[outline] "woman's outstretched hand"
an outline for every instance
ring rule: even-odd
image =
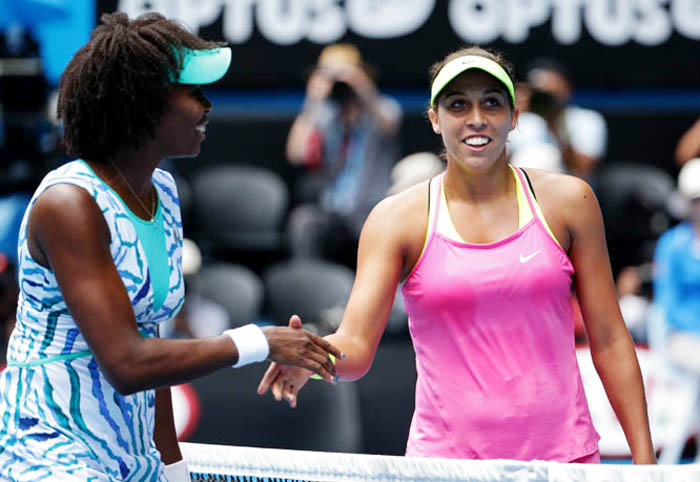
[[[331,383],[335,383],[334,379],[336,375],[335,366],[328,355],[331,354],[337,358],[342,358],[340,351],[322,338],[303,330],[301,319],[295,314],[290,319],[288,328],[272,327],[263,328],[270,344],[270,359],[273,360],[262,379],[257,390],[258,394],[263,395],[270,389],[276,401],[287,400],[292,408],[296,407],[298,392],[313,374],[316,373]],[[274,344],[270,332],[265,330],[275,330],[275,334],[279,341],[275,340]]]

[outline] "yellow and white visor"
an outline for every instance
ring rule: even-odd
[[[476,55],[465,55],[452,60],[442,67],[433,81],[431,88],[430,106],[434,106],[437,98],[442,90],[453,80],[462,73],[470,69],[479,69],[488,73],[503,83],[510,95],[510,99],[513,106],[515,105],[515,97],[513,81],[504,68],[497,63],[487,58]]]

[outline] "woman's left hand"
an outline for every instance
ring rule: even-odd
[[[294,366],[280,364],[276,362],[272,362],[262,379],[257,390],[258,394],[263,395],[270,389],[276,401],[280,401],[284,398],[289,403],[292,408],[296,408],[298,392],[306,383],[313,374],[310,370]],[[302,329],[302,324],[301,320],[297,315],[293,315],[290,319],[289,324],[289,328]]]

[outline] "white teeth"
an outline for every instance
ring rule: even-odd
[[[488,137],[478,136],[467,138],[466,143],[471,146],[481,146],[487,144],[489,141]]]
[[[205,125],[199,125],[195,127],[195,131],[196,130],[201,133],[205,133],[206,127]]]

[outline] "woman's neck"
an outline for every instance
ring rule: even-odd
[[[157,196],[152,181],[152,177],[155,166],[148,169],[149,163],[137,163],[138,159],[133,158],[129,159],[119,156],[101,161],[95,161],[85,160],[97,176],[117,193],[130,210],[138,216],[147,221],[154,219],[157,208]]]
[[[494,164],[490,169],[483,171],[476,171],[449,161],[445,179],[445,189],[451,199],[459,198],[469,202],[482,202],[513,194],[515,187],[510,167],[505,161]]]
[[[121,172],[120,176],[126,179],[133,190],[139,195],[145,195],[150,191],[151,185],[151,179],[154,171],[161,161],[159,157],[150,152],[147,147],[142,147],[137,150],[123,149],[118,152],[110,159],[105,162],[107,169]]]

